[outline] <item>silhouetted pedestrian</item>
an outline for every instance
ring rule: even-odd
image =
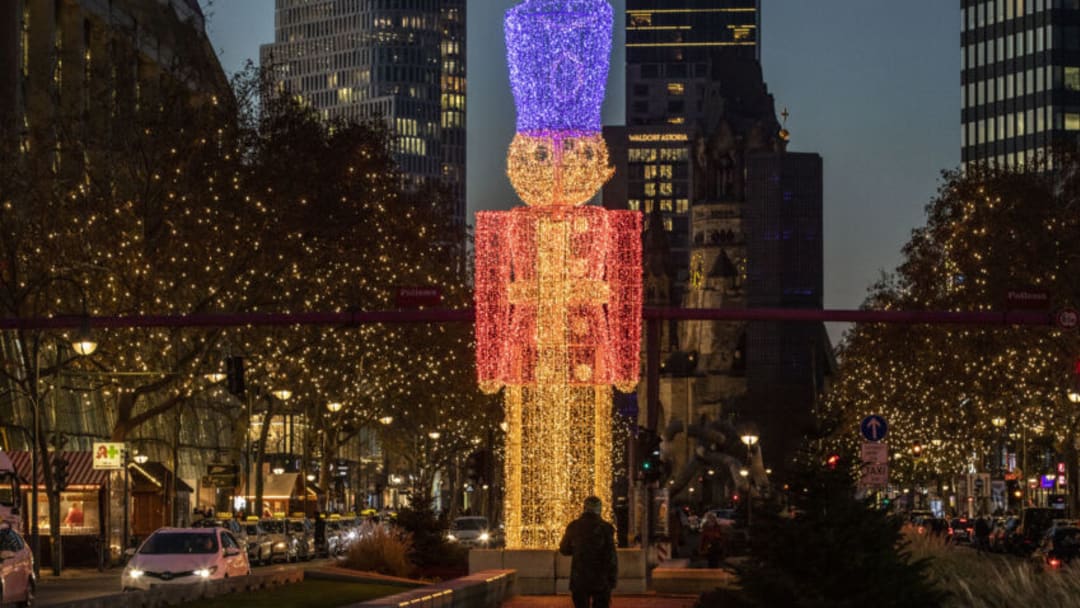
[[[572,557],[570,587],[575,608],[608,608],[612,591],[616,585],[618,569],[613,526],[601,518],[602,504],[599,498],[591,496],[584,501],[584,513],[568,525],[560,544],[560,553]]]

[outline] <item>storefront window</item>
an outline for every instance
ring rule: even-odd
[[[100,517],[98,497],[98,491],[61,492],[60,509],[61,535],[80,535],[95,536],[99,533],[100,525]],[[44,493],[39,493],[39,526],[43,534],[50,530],[48,512],[48,499]]]

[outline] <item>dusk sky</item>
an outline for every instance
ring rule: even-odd
[[[825,168],[825,308],[856,309],[881,271],[894,269],[912,228],[923,224],[923,209],[938,188],[941,170],[955,168],[959,162],[959,3],[946,0],[906,0],[902,2],[878,2],[863,0],[763,0],[761,44],[764,75],[778,110],[790,109],[791,150],[821,153]],[[503,12],[516,0],[472,0],[468,10],[468,210],[503,209],[519,204],[504,174],[505,153],[514,131],[514,111],[506,70],[501,24]],[[227,72],[234,72],[249,58],[257,61],[259,45],[273,40],[274,0],[205,0],[209,34]],[[622,124],[623,93],[622,19],[616,18],[615,50],[604,117],[607,124]],[[614,0],[616,15],[622,15],[624,0]],[[830,330],[836,340],[838,327]]]

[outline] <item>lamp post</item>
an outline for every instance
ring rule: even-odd
[[[752,469],[753,463],[752,451],[754,446],[758,443],[759,437],[755,430],[748,427],[740,433],[740,439],[747,447],[747,469],[740,469],[740,475],[746,479],[748,483],[747,502],[747,536],[749,541],[751,533],[752,506],[754,494],[754,484],[750,469]]]
[[[1004,464],[1005,442],[1006,438],[1004,430],[1007,422],[1006,418],[1002,416],[996,416],[991,419],[991,423],[997,433],[993,463],[991,486],[987,491],[993,504],[994,500],[993,496],[993,478],[999,478],[1004,480],[1005,474],[1005,462]],[[1008,496],[1006,492],[1004,499],[1003,509],[1008,507]]]
[[[38,506],[38,453],[41,436],[40,419],[40,369],[41,331],[34,333],[33,354],[33,397],[31,401],[32,412],[31,463],[31,546],[35,575],[40,575],[40,532]],[[79,293],[81,305],[81,319],[80,330],[70,345],[73,351],[80,356],[91,356],[96,350],[98,345],[91,335],[86,294],[81,284],[70,278],[62,276],[54,276],[45,279],[31,290],[40,298],[43,289],[53,283],[64,282],[74,286]],[[58,554],[52,559],[54,573],[60,575]],[[59,340],[56,345],[57,368],[60,367]],[[51,533],[59,533],[50,524]],[[35,297],[35,317],[37,307]]]

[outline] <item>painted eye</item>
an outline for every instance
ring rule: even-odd
[[[543,162],[547,162],[549,155],[548,148],[542,145],[537,147],[534,154],[537,161]]]

